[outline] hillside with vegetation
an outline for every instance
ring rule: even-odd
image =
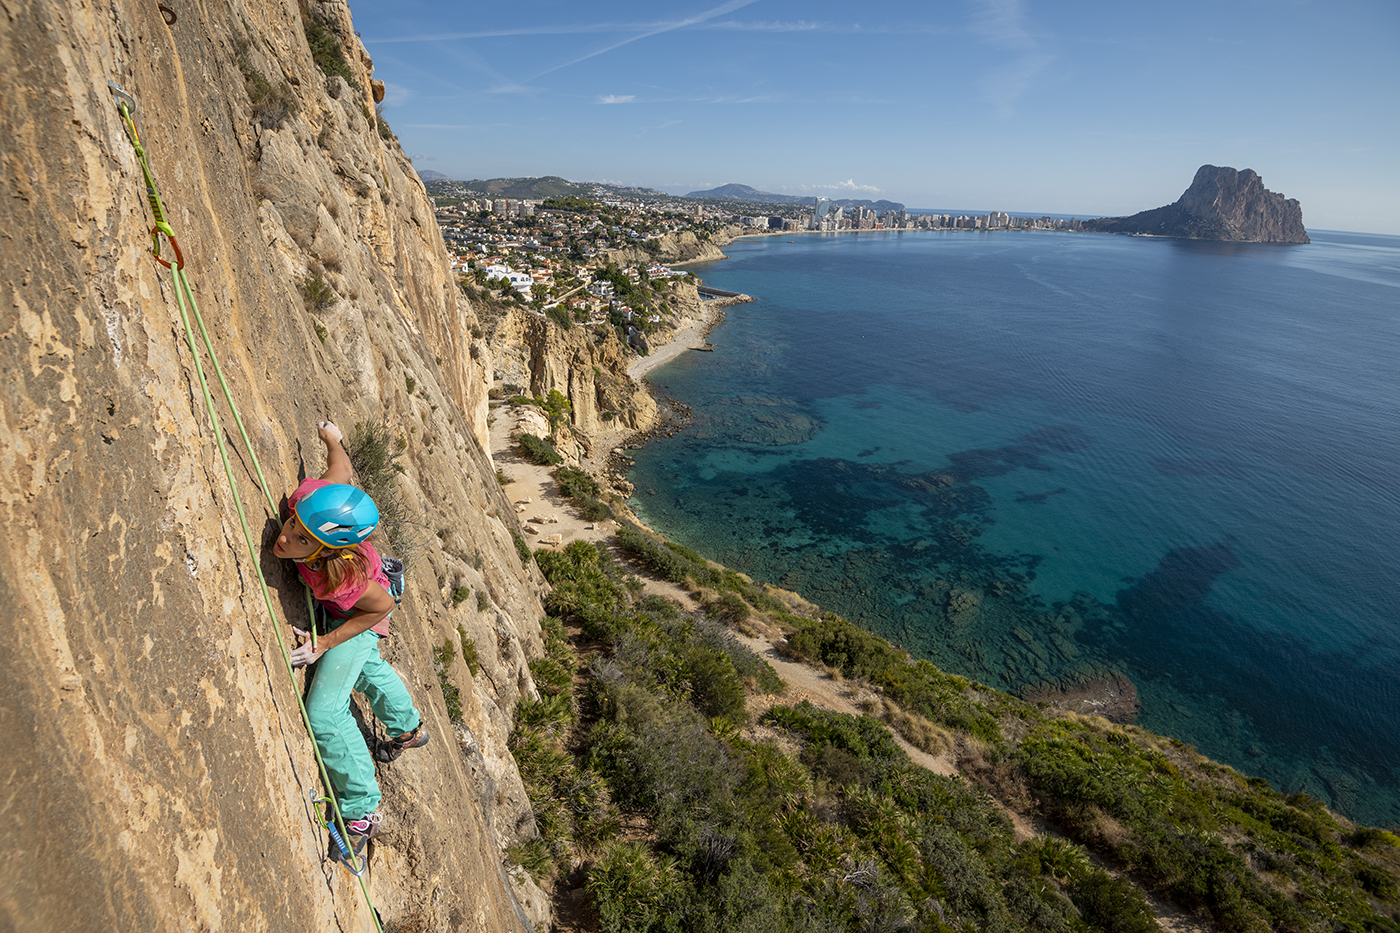
[[[534,555],[554,589],[547,601],[547,657],[533,665],[542,700],[520,708],[512,744],[540,819],[541,835],[513,853],[544,884],[585,894],[582,927],[614,931],[709,930],[1158,930],[1150,894],[1221,931],[1398,930],[1400,840],[1388,832],[1352,825],[1304,794],[1286,795],[1200,755],[1188,745],[1140,729],[1033,704],[939,670],[831,614],[709,563],[693,552],[623,524],[610,549],[583,541]],[[861,686],[868,713],[853,716],[781,699],[784,686],[770,665],[735,638],[735,629],[781,631],[782,652]],[[925,750],[953,755],[960,774],[943,777],[915,764],[894,737]],[[688,613],[677,600],[646,594],[637,573],[679,584],[702,609]],[[749,714],[750,701],[767,694],[778,700],[759,716]],[[1011,815],[1042,831],[1016,832]]]

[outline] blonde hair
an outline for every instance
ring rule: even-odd
[[[319,598],[333,596],[351,584],[358,585],[367,584],[372,578],[368,557],[358,543],[345,548],[335,549],[326,548],[321,556],[315,560],[306,562],[308,569],[323,574],[321,592],[313,593]]]

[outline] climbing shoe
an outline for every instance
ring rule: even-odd
[[[407,750],[424,746],[430,742],[430,735],[421,723],[415,729],[392,741],[380,743],[376,750],[376,756],[380,761],[388,763],[396,760]]]
[[[345,825],[347,830],[349,846],[357,857],[363,855],[367,843],[379,830],[382,823],[382,815],[378,813],[372,813],[358,819],[346,821]]]

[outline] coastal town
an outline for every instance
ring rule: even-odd
[[[425,182],[455,269],[473,290],[492,290],[557,320],[615,327],[622,338],[635,345],[638,333],[647,334],[662,320],[668,301],[656,286],[692,275],[660,261],[662,238],[690,235],[700,242],[746,236],[807,232],[826,233],[921,230],[1078,230],[1080,222],[1073,219],[1014,216],[1002,211],[976,215],[913,211],[889,202],[845,204],[825,198],[811,198],[809,203],[774,204],[743,200],[684,198],[645,189],[621,189],[600,185],[575,185],[576,195],[528,198],[492,196],[488,184],[436,179]]]

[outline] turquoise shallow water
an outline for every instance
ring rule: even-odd
[[[1120,669],[1139,685],[1142,723],[1289,790],[1307,790],[1364,822],[1400,826],[1400,498],[1393,475],[1400,458],[1400,238],[1319,232],[1310,247],[1276,248],[1088,235],[953,232],[772,238],[734,243],[727,259],[699,270],[708,284],[760,298],[732,309],[712,337],[717,353],[684,355],[650,377],[696,413],[691,428],[638,452],[633,507],[659,531],[739,570],[789,587],[947,668],[1005,688]]]

